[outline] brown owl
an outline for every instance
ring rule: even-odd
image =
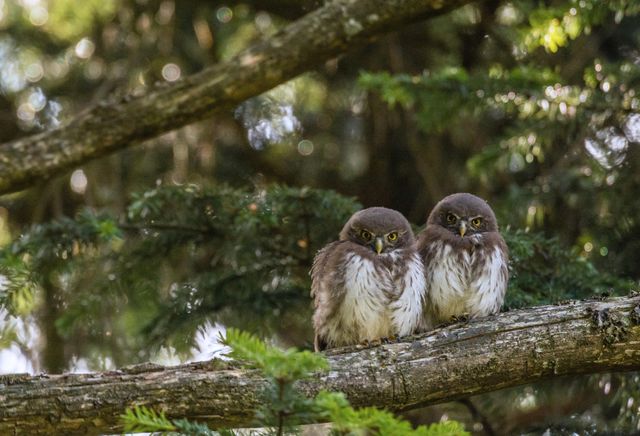
[[[485,200],[468,193],[457,193],[446,197],[437,204],[429,216],[425,230],[418,237],[417,248],[424,263],[427,291],[424,306],[425,314],[423,328],[428,329],[461,316],[478,317],[498,313],[503,302],[508,281],[508,249],[499,231],[494,213]]]
[[[415,249],[414,235],[409,224],[402,214],[394,210],[380,207],[374,207],[359,211],[350,218],[340,233],[339,240],[331,243],[320,250],[315,257],[311,273],[312,280],[311,295],[314,299],[315,309],[313,319],[316,351],[330,348],[397,336],[403,336],[413,333],[421,323],[425,288],[425,277],[422,262]]]

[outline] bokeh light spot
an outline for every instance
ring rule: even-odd
[[[42,6],[37,6],[32,8],[29,14],[29,21],[35,26],[41,26],[47,23],[49,16],[48,12],[46,8]]]
[[[86,192],[87,184],[88,186],[88,181],[86,176],[83,170],[79,169],[73,172],[70,178],[70,188],[75,192],[82,195]]]
[[[40,88],[35,88],[30,94],[28,98],[28,103],[35,112],[42,110],[45,106],[47,102],[47,98],[43,92]]]
[[[258,30],[262,32],[266,32],[270,27],[272,23],[272,22],[271,18],[269,14],[265,12],[258,12],[255,17],[254,21]]]
[[[23,103],[18,107],[17,112],[17,116],[20,120],[28,122],[32,121],[35,117],[35,111],[31,105],[27,103]]]
[[[171,82],[178,80],[181,76],[181,70],[179,66],[173,63],[169,63],[164,65],[161,72],[162,76],[166,81]]]
[[[216,13],[216,16],[219,21],[223,23],[228,23],[233,17],[233,12],[230,7],[223,6],[218,9]]]
[[[314,150],[314,145],[312,141],[306,139],[299,142],[297,147],[300,154],[304,156],[308,156],[312,154]]]
[[[29,64],[25,70],[25,76],[29,82],[36,82],[42,79],[44,74],[44,70],[40,62],[36,62]]]
[[[95,44],[88,38],[83,38],[75,45],[75,52],[76,56],[82,59],[86,59],[90,58],[93,54],[95,50]]]

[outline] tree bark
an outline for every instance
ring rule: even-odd
[[[579,302],[514,311],[475,321],[443,328],[396,343],[369,348],[352,347],[328,351],[331,371],[300,383],[299,388],[309,396],[323,389],[343,391],[354,406],[373,406],[396,410],[405,410],[559,376],[606,372],[640,370],[640,295],[630,297]],[[245,427],[251,425],[254,411],[260,402],[260,393],[267,384],[257,371],[240,369],[229,362],[214,360],[172,367],[142,365],[107,373],[51,375],[13,375],[0,377],[0,434],[91,434],[120,431],[119,416],[125,408],[138,404],[165,411],[170,418],[184,417],[218,426]]]
[[[0,145],[0,193],[12,192],[50,178],[80,164],[204,118],[218,111],[228,110],[245,100],[259,94],[352,48],[366,44],[382,34],[403,24],[435,16],[471,2],[467,0],[335,0],[290,24],[271,38],[247,49],[231,60],[213,66],[172,85],[157,85],[141,96],[129,96],[117,100],[105,101],[77,116],[63,127],[16,140]]]

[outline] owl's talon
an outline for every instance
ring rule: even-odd
[[[384,340],[383,338],[379,338],[379,339],[368,340],[368,339],[363,340],[361,343],[364,347],[369,348],[381,345],[382,344]]]
[[[451,320],[450,320],[452,324],[459,323],[464,323],[468,322],[470,318],[470,314],[468,313],[463,313],[463,314],[451,316]]]

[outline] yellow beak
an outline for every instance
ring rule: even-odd
[[[459,232],[461,237],[463,237],[466,232],[467,229],[466,224],[464,221],[461,221],[459,225]]]
[[[383,242],[382,238],[378,237],[375,240],[375,249],[378,255],[379,254],[380,254],[383,248]]]

